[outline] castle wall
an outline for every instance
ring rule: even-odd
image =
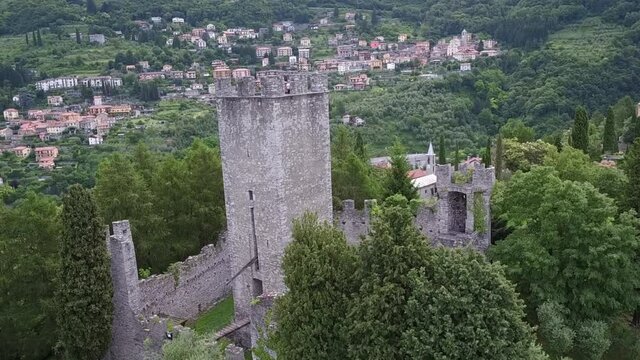
[[[229,256],[224,245],[224,236],[221,236],[218,246],[210,245],[204,247],[200,254],[191,257],[175,266],[176,272],[156,275],[144,280],[139,280],[133,240],[128,220],[112,223],[113,235],[108,236],[108,246],[111,258],[111,271],[114,290],[114,316],[112,328],[112,341],[104,360],[142,360],[145,349],[145,339],[157,351],[161,347],[167,327],[166,318],[191,319],[209,308],[230,293],[231,289],[229,284],[230,276]]]
[[[198,255],[190,257],[178,265],[176,274],[170,273],[155,275],[140,281],[139,285],[142,297],[142,313],[146,316],[157,315],[180,319],[192,319],[231,293],[231,285],[227,285],[231,277],[230,270],[229,257],[223,246],[219,244],[218,246],[212,245],[205,246]]]
[[[107,234],[107,243],[111,258],[111,273],[114,292],[112,301],[114,306],[111,344],[104,359],[111,360],[122,360],[126,359],[137,360],[142,360],[144,334],[142,325],[136,316],[141,307],[141,297],[137,281],[137,266],[131,233],[128,221],[113,222],[113,235]]]
[[[370,212],[375,203],[374,201],[366,199],[364,209],[362,211],[355,209],[355,202],[352,200],[344,200],[342,210],[334,212],[334,223],[340,227],[345,234],[346,239],[350,244],[354,245],[359,243],[361,238],[368,234],[370,226]]]
[[[436,204],[424,204],[419,208],[414,221],[417,228],[433,246],[456,247],[471,247],[484,252],[490,245],[491,227],[490,198],[495,179],[493,168],[485,168],[482,164],[456,173],[450,165],[436,167],[438,197],[434,198]],[[371,201],[366,201],[364,210],[356,210],[353,200],[344,200],[343,205],[343,210],[335,212],[334,224],[342,229],[349,243],[356,244],[370,232]],[[475,215],[482,215],[485,218],[477,221],[483,224],[484,232],[477,231]],[[479,196],[481,211],[476,214],[475,196]]]

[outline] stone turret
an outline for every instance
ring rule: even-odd
[[[487,168],[482,164],[476,164],[472,167],[463,168],[459,171],[454,171],[452,165],[436,165],[438,199],[437,210],[437,224],[425,224],[425,227],[430,228],[434,227],[435,237],[442,245],[455,247],[471,245],[482,251],[486,250],[490,243],[491,228],[490,215],[490,199],[495,179],[495,172],[493,167]]]
[[[490,197],[495,180],[494,167],[487,168],[482,164],[475,164],[467,167],[462,167],[460,171],[455,171],[451,165],[437,165],[434,170],[437,177],[437,196],[435,203],[425,203],[416,214],[415,225],[433,246],[460,247],[472,247],[484,252],[489,246],[491,233]],[[356,209],[353,200],[345,200],[341,211],[337,212],[334,218],[335,224],[343,230],[347,239],[350,243],[358,243],[362,237],[368,234],[370,230],[370,223],[371,209],[375,204],[370,200],[365,202],[365,209],[361,211]]]
[[[236,79],[230,78],[222,78],[216,79],[216,88],[215,93],[218,98],[277,97],[282,97],[294,95],[303,95],[316,93],[320,94],[328,92],[328,85],[326,75],[315,73],[305,73],[278,71],[266,71],[257,73],[257,78],[252,77],[248,77]]]
[[[108,353],[105,359],[117,360],[124,359],[142,359],[143,347],[142,327],[138,319],[142,306],[140,290],[138,284],[138,271],[129,221],[119,221],[112,224],[113,234],[108,237],[108,246],[111,257],[111,273],[114,291],[113,300],[114,305],[112,339]]]
[[[331,220],[332,213],[330,151],[327,77],[323,74],[269,71],[257,73],[257,78],[216,79],[216,90],[228,233],[228,243],[231,259],[236,321],[250,317],[252,299],[264,294],[279,294],[286,291],[281,266],[281,260],[286,246],[291,240],[292,221],[307,212],[313,212],[322,220]]]

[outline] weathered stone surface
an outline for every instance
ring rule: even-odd
[[[229,263],[229,257],[221,241],[218,246],[212,245],[205,246],[198,255],[190,257],[176,267],[179,271],[175,274],[170,273],[155,275],[139,282],[143,305],[142,312],[145,316],[158,315],[179,319],[192,319],[202,312],[208,309],[220,300],[231,293],[231,286],[227,284],[231,278]]]
[[[249,318],[251,300],[263,293],[281,293],[285,291],[281,262],[285,247],[291,240],[292,221],[308,211],[316,213],[321,220],[330,220],[332,215],[329,125],[327,78],[319,74],[277,72],[259,73],[258,79],[246,78],[238,82],[225,80],[216,82],[216,91],[227,220],[228,240],[232,272],[236,319]],[[245,89],[251,87],[247,81],[259,81],[255,91]]]
[[[204,247],[199,255],[193,256],[177,265],[175,274],[156,275],[144,280],[139,280],[133,241],[128,221],[121,221],[112,223],[113,233],[109,238],[109,249],[111,256],[111,268],[114,290],[114,317],[112,329],[112,339],[106,360],[142,359],[146,340],[147,347],[152,346],[151,350],[159,350],[165,338],[168,318],[184,320],[194,318],[230,293],[229,281],[230,277],[229,256],[224,247],[224,236],[219,242],[219,246],[209,245]]]
[[[228,360],[244,360],[244,349],[233,344],[230,344],[226,347],[225,352],[225,359]]]
[[[137,360],[142,358],[144,337],[142,331],[142,325],[136,316],[141,310],[141,297],[138,285],[137,267],[133,242],[128,221],[113,222],[113,234],[109,239],[109,249],[111,257],[111,273],[114,291],[113,300],[114,307],[111,342],[106,359],[114,360],[127,359]]]
[[[494,168],[486,168],[482,165],[477,165],[473,168],[461,168],[457,175],[450,165],[438,165],[436,169],[437,181],[437,203],[433,206],[422,206],[418,211],[415,221],[416,226],[434,246],[459,247],[471,246],[481,251],[485,251],[490,245],[491,224],[490,201],[491,194],[495,180]],[[345,200],[343,204],[343,210],[336,212],[334,219],[335,224],[343,230],[347,239],[351,243],[358,243],[362,236],[366,236],[370,230],[370,202],[366,203],[363,211],[356,210],[352,200]],[[483,220],[485,232],[479,233],[475,228],[474,196],[481,196]],[[457,176],[460,181],[452,181],[452,176]]]

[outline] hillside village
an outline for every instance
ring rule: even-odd
[[[154,94],[151,99],[171,99],[190,98],[212,104],[215,91],[214,79],[229,78],[238,79],[251,76],[259,70],[315,71],[339,75],[332,87],[333,91],[362,90],[369,88],[372,82],[371,75],[380,72],[410,71],[430,65],[435,67],[445,61],[459,62],[459,72],[470,71],[472,62],[478,58],[499,56],[500,50],[495,40],[481,38],[464,30],[460,35],[438,40],[434,42],[412,39],[406,34],[400,34],[393,39],[377,36],[367,39],[356,36],[356,18],[360,15],[348,11],[336,20],[326,16],[311,24],[298,24],[288,21],[274,23],[268,28],[251,29],[241,28],[216,29],[216,25],[208,24],[200,28],[190,28],[180,16],[167,19],[152,17],[147,21],[134,21],[141,31],[159,31],[172,34],[164,46],[171,47],[181,44],[191,46],[193,51],[202,51],[208,48],[214,48],[230,56],[225,60],[213,60],[209,65],[194,63],[182,71],[180,64],[164,64],[159,70],[152,67],[147,59],[124,65],[111,75],[85,77],[74,75],[43,79],[35,82],[35,91],[45,93],[47,108],[8,108],[3,111],[5,122],[0,131],[0,152],[10,152],[21,158],[27,158],[33,149],[39,168],[50,169],[54,168],[57,151],[54,156],[38,156],[38,148],[26,148],[24,140],[35,137],[44,142],[53,143],[67,135],[84,134],[88,146],[100,145],[116,122],[145,113],[145,103],[122,95],[113,100],[112,93],[121,93],[124,75],[134,74],[140,83],[152,82],[164,84],[161,96]],[[241,66],[232,51],[240,44],[255,51],[254,62]],[[100,46],[110,41],[104,34],[89,34],[88,43]],[[329,35],[325,43],[313,43],[314,35],[320,31]],[[333,55],[316,57],[314,52],[319,48],[331,51]],[[78,32],[69,34],[70,38],[82,41],[87,35]],[[87,90],[96,94],[93,98],[80,99]],[[364,126],[365,120],[357,118],[353,125]],[[17,106],[22,102],[19,94],[12,99]],[[159,92],[154,85],[152,92]]]

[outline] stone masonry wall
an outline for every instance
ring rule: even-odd
[[[128,221],[119,221],[112,224],[113,234],[108,234],[107,239],[108,248],[111,256],[111,271],[114,290],[114,314],[111,345],[103,360],[142,360],[145,349],[145,343],[150,344],[157,351],[163,342],[166,329],[167,318],[180,319],[193,319],[201,312],[205,311],[231,292],[229,257],[224,245],[224,236],[221,236],[218,246],[210,245],[204,247],[201,253],[175,265],[176,272],[153,276],[144,280],[139,280],[133,241]]]
[[[415,219],[415,225],[433,246],[458,247],[470,246],[480,251],[484,251],[489,247],[491,230],[490,198],[495,178],[493,168],[486,168],[480,164],[473,168],[463,169],[459,172],[454,172],[450,165],[436,166],[437,183],[436,187],[438,194],[435,205],[424,205],[419,209]],[[370,232],[370,212],[372,205],[371,200],[365,202],[365,210],[356,210],[353,200],[344,200],[342,210],[334,213],[334,223],[343,230],[349,243],[355,244]],[[474,197],[481,196],[481,215],[485,218],[477,221],[484,223],[484,233],[476,232],[474,219],[475,215]],[[454,182],[453,176],[458,177]]]
[[[146,316],[157,315],[180,319],[192,319],[202,312],[208,309],[223,298],[231,293],[231,287],[229,283],[230,276],[229,256],[221,241],[218,246],[212,245],[205,246],[198,255],[190,257],[183,262],[176,266],[177,271],[175,275],[171,272],[152,276],[139,282],[142,299],[142,313]]]

